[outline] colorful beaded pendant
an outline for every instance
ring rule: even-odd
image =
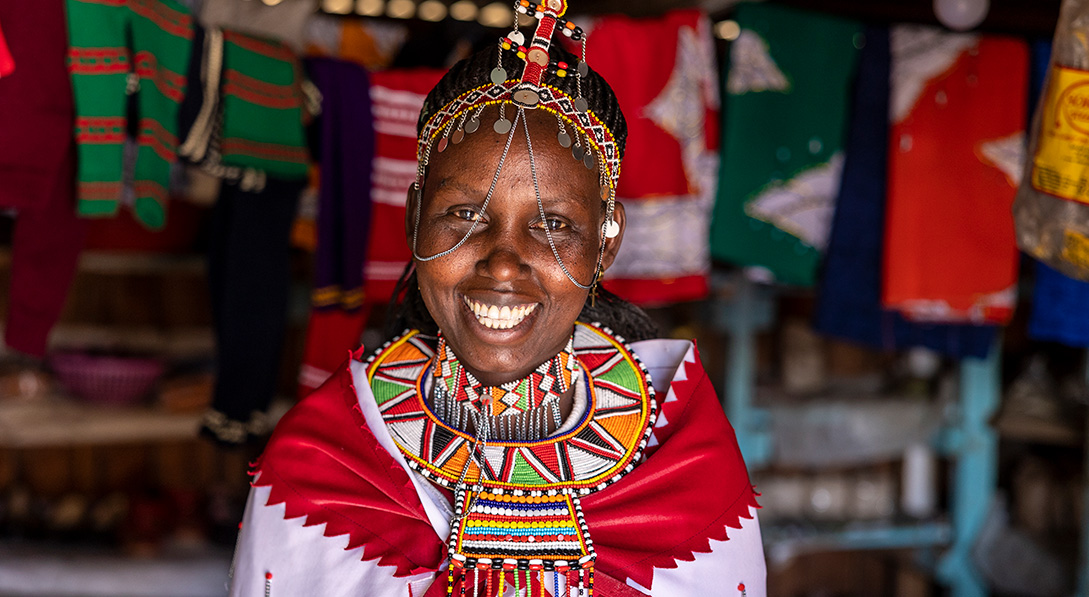
[[[572,338],[573,355],[584,375],[572,383],[585,383],[588,406],[580,421],[569,430],[553,437],[523,441],[482,441],[481,437],[467,434],[438,416],[425,397],[425,389],[436,364],[435,340],[412,331],[385,345],[367,364],[368,379],[383,419],[409,466],[431,480],[454,491],[454,513],[448,545],[450,568],[448,591],[472,585],[477,592],[486,582],[489,596],[495,583],[526,583],[526,587],[544,587],[545,572],[554,572],[553,586],[580,587],[580,595],[592,594],[595,552],[579,499],[614,484],[637,465],[649,438],[657,412],[650,375],[634,353],[606,329],[578,323]]]

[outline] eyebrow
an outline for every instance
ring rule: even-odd
[[[460,182],[449,178],[443,178],[437,185],[436,190],[448,188],[461,193],[462,195],[471,196],[478,194],[476,190],[471,189]],[[549,195],[541,194],[542,203],[546,206],[558,204],[581,204],[582,200],[577,197],[561,195]]]

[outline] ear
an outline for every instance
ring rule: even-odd
[[[602,258],[602,269],[607,270],[615,260],[621,246],[626,227],[626,215],[624,205],[617,200],[614,207],[613,218],[619,227],[619,233],[613,238],[606,238]]]
[[[406,209],[404,225],[405,229],[405,237],[407,245],[411,248],[412,242],[412,233],[416,207],[416,203],[418,199],[418,194],[416,191],[416,182],[408,188],[406,200]]]

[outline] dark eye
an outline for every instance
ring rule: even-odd
[[[469,222],[475,222],[483,219],[482,215],[478,210],[470,208],[459,208],[450,212],[450,215]]]
[[[544,220],[539,220],[531,226],[536,229],[552,231],[558,231],[567,228],[568,224],[564,220],[557,218],[547,218]]]

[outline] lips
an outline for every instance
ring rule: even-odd
[[[536,303],[517,305],[513,307],[506,305],[502,306],[484,303],[464,297],[464,301],[480,323],[486,327],[493,329],[509,329],[515,327],[534,311],[537,306]]]

